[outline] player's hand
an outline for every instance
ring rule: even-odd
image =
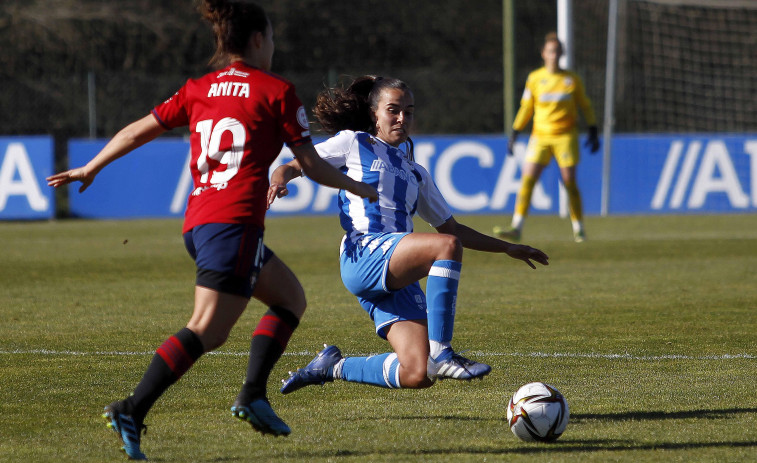
[[[595,153],[599,150],[600,144],[598,137],[597,127],[592,125],[589,129],[589,135],[584,145],[589,148],[591,153]]]
[[[355,186],[350,190],[350,192],[364,198],[368,198],[371,203],[378,201],[378,194],[375,188],[367,183],[361,182],[355,182]]]
[[[81,193],[86,190],[93,181],[97,173],[88,170],[84,167],[79,168],[73,169],[56,174],[53,175],[46,178],[48,185],[57,188],[71,183],[79,180],[82,184],[78,191]]]
[[[507,254],[512,258],[521,260],[528,264],[532,269],[536,269],[536,266],[531,262],[532,260],[543,265],[549,265],[548,257],[545,253],[538,249],[525,245],[511,244],[510,248],[507,250]]]
[[[514,145],[518,136],[518,132],[517,131],[513,131],[511,135],[508,139],[507,146],[507,153],[509,156],[513,156],[514,152]]]
[[[268,190],[267,195],[267,205],[266,207],[268,210],[276,198],[280,198],[288,195],[289,193],[288,189],[285,184],[277,183],[271,183]]]

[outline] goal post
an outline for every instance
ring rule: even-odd
[[[611,160],[611,153],[614,118],[614,88],[616,65],[617,42],[618,0],[610,0],[608,15],[608,26],[607,41],[604,106],[603,129],[603,163],[601,185],[601,198],[600,215],[604,217],[609,214],[610,192]]]
[[[573,68],[585,81],[588,95],[594,103],[603,136],[602,215],[608,214],[609,201],[610,163],[612,156],[612,137],[614,133],[650,134],[655,133],[753,133],[757,132],[757,34],[757,0],[557,0],[558,25],[564,21],[560,15],[568,14],[572,17],[569,37],[573,41],[565,46],[574,52]],[[561,3],[568,3],[568,10],[561,8]]]

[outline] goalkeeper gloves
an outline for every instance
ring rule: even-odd
[[[589,135],[586,141],[584,146],[589,147],[591,153],[596,153],[599,149],[600,143],[598,137],[598,132],[596,126],[589,126]]]
[[[507,146],[507,154],[511,156],[514,154],[514,144],[519,134],[518,130],[513,130],[511,135],[508,139]]]

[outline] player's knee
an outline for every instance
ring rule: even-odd
[[[401,383],[402,387],[415,389],[428,388],[434,384],[432,380],[428,377],[425,369],[422,371],[406,371],[401,377]]]
[[[412,388],[414,389],[427,388],[433,385],[435,382],[428,377],[428,373],[427,362],[416,362],[406,367],[404,365],[400,372],[400,382],[403,388]]]
[[[437,245],[437,260],[452,260],[461,261],[463,254],[463,246],[459,239],[453,235],[442,234],[438,237],[436,245]]]

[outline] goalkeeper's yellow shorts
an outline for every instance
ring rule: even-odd
[[[578,139],[578,132],[574,130],[568,133],[556,135],[540,135],[532,134],[527,145],[526,157],[525,161],[547,166],[554,156],[560,168],[571,167],[578,165],[580,155]]]

